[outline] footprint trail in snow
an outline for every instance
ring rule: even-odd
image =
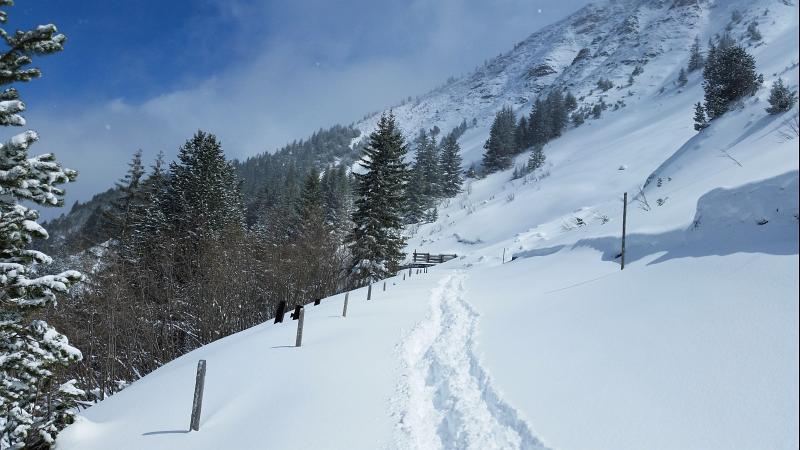
[[[474,338],[478,315],[464,299],[463,274],[455,273],[444,278],[430,295],[430,316],[415,326],[399,345],[402,371],[395,396],[392,400],[393,414],[398,422],[395,439],[395,447],[402,450],[419,449],[423,450],[446,449],[526,449],[547,450],[513,408],[501,400],[490,384],[489,380],[474,353]]]

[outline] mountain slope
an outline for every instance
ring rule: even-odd
[[[347,318],[340,317],[344,295],[328,298],[306,311],[303,347],[292,349],[296,322],[267,323],[208,345],[167,364],[121,392],[82,413],[80,421],[63,432],[58,441],[63,449],[148,448],[350,448],[543,448],[581,450],[798,448],[799,366],[798,287],[798,138],[783,123],[797,112],[770,117],[765,113],[767,89],[763,89],[698,134],[691,127],[692,105],[703,97],[698,73],[692,74],[686,87],[677,88],[672,81],[688,55],[686,42],[724,31],[735,8],[744,16],[730,31],[739,37],[749,22],[758,19],[764,38],[749,47],[768,86],[779,75],[798,88],[798,6],[762,0],[755,2],[615,2],[608,6],[593,6],[541,32],[511,53],[531,58],[500,57],[504,65],[479,77],[498,94],[483,105],[462,80],[394,110],[410,134],[420,126],[446,128],[474,115],[480,122],[460,139],[467,160],[478,161],[493,111],[536,86],[520,84],[527,65],[548,61],[557,72],[546,76],[574,81],[573,91],[586,102],[597,102],[596,76],[627,77],[626,58],[655,51],[632,86],[607,92],[609,104],[624,95],[626,106],[571,130],[546,146],[547,169],[512,182],[510,170],[468,182],[463,193],[441,205],[437,222],[409,228],[408,250],[455,253],[461,256],[424,274],[403,274],[375,287],[367,303],[365,288],[350,293]],[[196,360],[205,358],[209,365],[200,431],[187,433]],[[591,44],[591,54],[609,52],[572,66],[572,52],[561,56],[545,39],[568,38],[570,52]],[[622,192],[629,192],[626,268],[619,270]],[[636,39],[619,30],[636,22]],[[599,34],[568,31],[591,25]],[[367,121],[356,125],[367,134]]]

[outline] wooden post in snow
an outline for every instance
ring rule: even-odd
[[[206,369],[206,360],[199,360],[196,375],[196,381],[193,399],[193,404],[191,413],[190,430],[199,431],[199,427],[204,389],[204,384]]]
[[[300,347],[301,345],[303,332],[304,318],[304,308],[301,308],[299,314],[297,333],[296,340],[296,347]]]
[[[383,284],[383,290],[385,293],[386,289],[386,281],[384,281]]]
[[[372,286],[372,284],[370,280],[368,287],[367,300],[367,301],[371,300]]]
[[[345,293],[344,304],[343,310],[342,317],[346,317],[348,304],[349,296],[349,291]]]
[[[408,276],[411,277],[412,275],[412,267],[409,267]]]
[[[623,202],[623,222],[622,231],[621,254],[621,270],[624,270],[625,262],[625,250],[626,228],[627,204],[627,192],[625,192]]]
[[[503,248],[502,263],[506,262],[505,261],[505,258],[506,248]]]
[[[403,281],[405,281],[406,277],[405,273],[403,273],[403,279],[402,277]]]

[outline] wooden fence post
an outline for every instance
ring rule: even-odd
[[[199,431],[199,427],[204,389],[204,384],[206,369],[206,360],[199,360],[196,375],[196,379],[190,425],[190,430]]]
[[[345,293],[344,304],[343,310],[342,317],[346,317],[348,304],[349,298],[349,291]]]
[[[405,281],[406,277],[405,271],[403,274],[403,279],[402,277],[403,281]]]
[[[274,322],[275,324],[284,322],[283,321],[287,304],[286,305],[286,301],[280,301],[278,307]]]
[[[409,267],[408,276],[411,277],[412,275],[412,267]]]
[[[372,286],[371,280],[368,286],[367,301],[371,300]]]
[[[502,263],[506,262],[505,261],[505,258],[506,248],[503,248]]]
[[[383,290],[385,293],[386,289],[386,281],[384,281],[383,284]]]
[[[299,314],[298,326],[297,330],[296,343],[296,347],[300,347],[301,345],[303,332],[304,318],[304,308],[301,308]]]
[[[626,228],[627,204],[627,192],[624,193],[623,208],[623,222],[622,231],[621,254],[621,270],[624,270],[625,262],[625,250]]]

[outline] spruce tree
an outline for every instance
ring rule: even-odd
[[[460,155],[460,148],[455,136],[452,133],[443,139],[442,144],[441,161],[440,165],[442,170],[442,192],[445,197],[454,197],[460,192],[463,180],[461,174],[461,167],[462,159]]]
[[[705,110],[702,104],[699,102],[695,104],[694,122],[694,128],[696,131],[700,131],[708,126],[707,118],[706,117]]]
[[[484,145],[485,153],[483,157],[483,161],[484,169],[490,173],[495,171],[508,169],[511,164],[511,158],[516,149],[515,130],[517,123],[513,110],[509,107],[503,107],[497,114],[492,125],[489,138]]]
[[[530,173],[544,166],[545,160],[545,156],[543,150],[543,145],[539,144],[534,146],[533,150],[529,158],[527,169]]]
[[[755,60],[744,48],[738,45],[719,45],[713,52],[709,50],[709,58],[703,71],[704,81],[703,85],[705,93],[705,109],[707,116],[711,120],[724,114],[729,108],[731,103],[747,95],[753,95],[761,83],[761,77],[755,72]]]
[[[770,114],[778,114],[787,111],[793,107],[797,100],[797,91],[793,91],[785,86],[782,79],[778,78],[773,84],[771,88],[768,100],[770,107],[766,108],[766,112]]]
[[[689,60],[687,65],[687,69],[690,73],[703,67],[704,62],[702,54],[701,54],[699,37],[695,37],[695,39],[690,49],[690,55]]]
[[[75,171],[63,168],[51,153],[35,156],[28,155],[29,147],[39,139],[35,131],[25,131],[0,145],[0,275],[0,448],[51,448],[60,429],[72,422],[76,397],[84,394],[75,385],[73,380],[57,385],[54,373],[56,368],[82,359],[81,352],[69,344],[67,338],[37,316],[42,309],[54,305],[57,294],[62,294],[84,277],[74,269],[47,276],[45,268],[53,260],[45,254],[28,248],[35,239],[47,238],[47,231],[38,224],[39,213],[27,205],[62,206],[64,191],[58,186],[74,180],[77,175]],[[65,38],[53,25],[42,25],[33,30],[10,34],[0,27],[0,33],[7,47],[0,57],[0,85],[29,81],[42,75],[38,69],[28,67],[34,57],[62,51]],[[0,123],[4,126],[25,126],[25,120],[21,115],[25,108],[15,88],[7,88],[0,93]],[[7,22],[7,13],[0,10],[0,24]],[[0,7],[12,6],[11,0],[0,0]]]
[[[375,281],[395,273],[403,256],[402,249],[406,241],[401,233],[403,225],[403,214],[405,210],[404,191],[408,176],[408,169],[404,159],[407,149],[402,135],[396,124],[394,114],[381,115],[377,128],[371,135],[360,164],[365,173],[356,174],[355,209],[353,216],[354,227],[348,239],[353,257],[351,272],[355,279]]]
[[[529,117],[528,124],[530,128],[529,135],[529,141],[530,145],[545,144],[551,137],[551,132],[552,128],[551,124],[549,107],[545,101],[538,98],[533,105]]]
[[[681,66],[677,80],[678,87],[679,86],[684,86],[687,84],[688,80],[685,69]]]

